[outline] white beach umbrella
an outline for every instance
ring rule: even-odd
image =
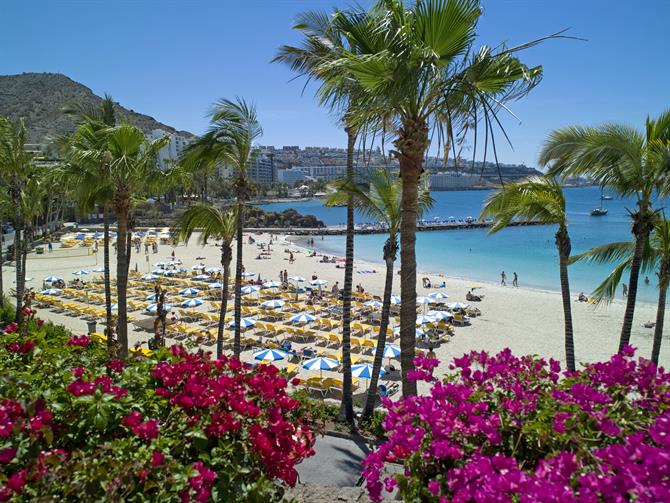
[[[253,356],[256,360],[266,361],[270,361],[283,360],[287,355],[285,352],[277,350],[271,349],[264,349],[266,350],[261,350],[254,353]]]
[[[48,276],[42,280],[46,283],[53,283],[58,281],[62,281],[62,278],[58,276]]]
[[[432,299],[428,297],[422,296],[420,296],[416,298],[416,304],[421,305],[425,305],[436,302]]]
[[[416,328],[415,331],[415,336],[418,337],[423,337],[425,336],[425,332],[422,330],[418,328]],[[394,334],[399,334],[400,332],[400,328],[398,325],[393,331]]]
[[[429,298],[437,300],[441,300],[449,298],[449,295],[445,293],[441,292],[433,292],[429,294],[428,295]]]
[[[469,307],[469,304],[460,302],[453,302],[445,304],[447,308],[452,309],[465,309]]]
[[[300,276],[292,276],[288,278],[290,281],[297,282],[303,282],[307,280],[304,277]]]
[[[248,294],[260,291],[260,287],[255,285],[248,285],[241,288],[241,293],[246,294]]]
[[[261,285],[265,288],[275,288],[283,286],[281,285],[283,284],[277,281],[269,281],[262,284],[264,285]]]
[[[216,283],[211,283],[206,286],[210,289],[218,289],[223,288],[223,284],[219,282],[214,282]]]
[[[379,308],[383,306],[383,303],[376,300],[371,300],[364,303],[365,306]]]
[[[150,301],[156,301],[157,299],[157,298],[156,294],[152,294],[145,297],[145,300]]]
[[[60,289],[54,288],[50,288],[48,289],[42,290],[40,293],[44,295],[58,295],[62,293],[62,290]]]
[[[103,273],[105,272],[105,268],[104,267],[100,267],[95,269],[94,270],[93,268],[91,272],[98,273]]]
[[[388,344],[384,346],[383,353],[383,357],[388,358],[395,358],[399,356],[400,356],[401,352],[400,347],[396,345]],[[374,352],[375,354],[376,352],[376,347]]]
[[[401,304],[401,298],[398,296],[391,296],[391,304],[393,305],[397,305]]]
[[[256,324],[256,320],[252,318],[246,318],[242,317],[240,320],[240,327],[243,328],[247,328],[255,325]],[[235,320],[234,320],[230,322],[229,327],[235,327]]]
[[[262,303],[261,304],[262,307],[270,309],[280,308],[280,307],[284,306],[285,302],[282,300],[276,299],[272,299],[274,300],[269,300]]]
[[[165,272],[167,272],[163,269],[153,269],[151,272],[152,274],[157,275],[165,275]]]
[[[190,287],[180,290],[179,293],[181,295],[197,295],[200,291],[199,289],[191,287]]]
[[[182,261],[178,259],[170,261],[168,263],[169,266],[174,266],[181,265],[182,263]]]
[[[339,366],[339,361],[335,359],[326,357],[318,357],[305,361],[302,368],[309,370],[319,370],[321,375],[323,370],[333,370]]]
[[[416,323],[417,325],[421,325],[434,322],[437,320],[433,317],[424,315],[419,315],[418,317],[417,315]]]
[[[159,276],[155,274],[146,274],[142,276],[141,275],[141,279],[146,281],[159,279]]]
[[[206,268],[205,264],[201,264],[196,264],[191,267],[192,270],[203,270]]]
[[[450,312],[446,311],[438,311],[430,310],[432,311],[428,311],[427,316],[431,316],[432,317],[436,320],[448,319],[453,318],[453,316]]]
[[[166,275],[164,276],[175,276],[179,274],[180,274],[180,272],[176,270],[166,270],[164,274]]]
[[[154,303],[155,304],[151,304],[145,308],[145,312],[153,313],[157,312],[158,306],[158,304]],[[172,304],[165,304],[164,306],[164,310],[168,311],[172,308]]]
[[[300,313],[293,316],[289,319],[290,322],[295,323],[306,323],[311,322],[315,320],[315,318],[313,315],[306,313]]]
[[[317,280],[312,280],[311,279],[310,284],[316,286],[321,286],[326,284],[329,282],[326,280],[321,279],[315,279]]]
[[[247,277],[251,277],[255,276],[255,274],[254,272],[246,271],[242,273],[241,276],[246,278]]]
[[[201,306],[204,302],[202,299],[198,298],[193,298],[185,301],[180,304],[183,307],[187,307],[189,308]]]
[[[373,369],[373,365],[367,363],[352,365],[351,369],[353,377],[358,378],[362,378],[369,379],[372,377]],[[382,367],[380,370],[380,375],[386,374],[386,372]]]
[[[111,310],[114,310],[112,311],[117,310],[118,310],[118,303],[114,303],[110,306]]]
[[[205,270],[205,272],[210,273],[214,273],[223,271],[221,267],[207,267]]]
[[[191,279],[198,280],[209,280],[211,279],[209,275],[204,274],[200,274],[200,275],[193,276],[193,278]]]

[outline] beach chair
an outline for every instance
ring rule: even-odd
[[[325,384],[325,380],[320,377],[313,376],[315,377],[310,377],[305,380],[304,386],[308,391],[320,394],[324,399],[329,390],[329,386]]]
[[[459,313],[454,313],[453,317],[453,321],[455,325],[456,324],[460,326],[465,326],[470,324],[470,318]]]

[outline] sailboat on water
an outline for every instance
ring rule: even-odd
[[[600,205],[600,206],[591,210],[591,216],[603,216],[607,215],[608,211],[608,209],[603,207],[602,202],[603,200],[607,200],[607,198],[611,199],[611,196],[604,196],[603,191],[601,188]]]

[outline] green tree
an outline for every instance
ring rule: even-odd
[[[16,268],[16,321],[21,322],[23,318],[22,308],[25,285],[25,264],[23,251],[26,246],[26,216],[23,211],[27,209],[27,201],[24,196],[29,181],[35,172],[34,154],[26,151],[25,147],[27,134],[23,120],[15,123],[0,115],[0,175],[11,199],[13,208],[12,215],[12,223],[15,229],[14,240],[14,245]]]
[[[598,127],[570,127],[554,131],[544,145],[540,155],[540,164],[552,165],[550,173],[564,176],[587,175],[598,184],[608,188],[622,196],[635,196],[637,208],[629,211],[632,222],[632,232],[636,245],[630,268],[626,306],[619,344],[619,351],[629,344],[635,308],[640,270],[645,243],[653,227],[652,200],[655,195],[664,196],[670,194],[670,109],[655,119],[647,118],[645,130],[640,132],[634,128],[619,124],[608,124]]]
[[[400,236],[401,272],[401,350],[402,386],[404,395],[416,394],[416,383],[407,379],[407,373],[412,369],[415,352],[416,290],[416,260],[415,249],[418,193],[423,161],[430,144],[429,138],[431,128],[442,131],[446,123],[452,125],[475,116],[484,121],[491,140],[492,124],[504,103],[523,96],[538,83],[541,77],[541,67],[528,68],[513,56],[514,52],[535,44],[531,43],[511,49],[501,46],[495,51],[483,46],[478,52],[474,47],[477,23],[482,11],[478,0],[418,0],[411,7],[401,0],[381,0],[369,11],[350,16],[357,21],[346,29],[346,39],[360,50],[345,52],[336,60],[319,65],[318,74],[328,85],[336,89],[351,81],[363,91],[357,95],[357,105],[352,111],[351,120],[354,125],[373,122],[394,138],[391,154],[398,159],[403,186]]]
[[[383,259],[386,265],[386,272],[376,353],[373,363],[373,368],[362,418],[367,420],[372,416],[377,399],[377,387],[383,360],[383,351],[386,344],[386,338],[389,321],[394,272],[394,264],[397,256],[398,240],[402,210],[402,183],[400,179],[391,175],[387,169],[380,169],[370,172],[362,185],[345,181],[333,184],[334,191],[327,200],[327,205],[338,205],[352,197],[356,209],[367,218],[380,224],[387,230],[388,236],[383,248]],[[434,204],[426,183],[423,183],[419,194],[418,211],[419,216]]]
[[[110,262],[110,210],[112,191],[110,172],[111,154],[108,147],[109,128],[115,126],[116,122],[113,99],[107,94],[98,109],[89,109],[78,104],[70,104],[63,111],[75,117],[79,124],[74,133],[55,138],[54,142],[68,161],[65,170],[74,188],[74,198],[80,211],[87,214],[98,205],[102,206],[103,218],[103,275],[105,298],[105,318],[110,350],[114,342],[110,334],[113,327]]]
[[[668,285],[670,281],[670,221],[652,216],[654,220],[653,229],[643,248],[640,269],[643,273],[654,271],[658,278],[659,291],[656,320],[651,359],[658,366],[658,362],[663,333]],[[614,242],[596,247],[574,256],[570,260],[571,264],[580,261],[592,263],[617,263],[611,273],[597,286],[592,295],[597,302],[610,302],[615,296],[617,288],[621,281],[623,274],[631,268],[635,254],[636,242],[628,242]]]
[[[221,265],[223,269],[223,285],[221,299],[221,305],[217,336],[217,357],[221,357],[223,353],[223,339],[228,296],[228,289],[230,274],[230,265],[232,258],[232,243],[237,233],[237,216],[235,210],[223,211],[211,205],[205,204],[200,204],[187,210],[176,224],[179,231],[179,238],[187,242],[195,231],[200,231],[199,242],[204,246],[210,240],[221,241]]]
[[[235,332],[233,348],[234,354],[239,357],[241,350],[241,292],[243,261],[243,233],[246,203],[253,188],[248,177],[247,172],[255,154],[253,142],[262,136],[262,129],[258,120],[255,106],[238,97],[235,101],[223,99],[214,104],[210,113],[210,127],[207,133],[186,148],[182,162],[188,165],[197,165],[201,163],[231,166],[235,171],[236,214],[237,212],[236,248],[235,307],[234,311],[235,323]]]
[[[563,191],[561,186],[554,178],[548,177],[539,178],[535,177],[527,180],[506,185],[494,193],[486,200],[480,218],[493,217],[496,221],[490,229],[490,233],[495,233],[507,226],[517,218],[536,221],[546,225],[557,225],[558,229],[555,235],[555,243],[558,251],[560,278],[564,317],[565,349],[567,366],[569,370],[575,371],[575,358],[568,267],[571,250],[571,243],[568,231],[568,224]]]
[[[111,204],[117,220],[117,294],[118,312],[117,333],[122,358],[128,356],[127,299],[128,270],[130,262],[131,222],[133,205],[161,175],[156,165],[158,151],[168,143],[169,136],[149,142],[145,140],[144,133],[138,128],[128,124],[122,124],[107,130],[107,143],[110,159],[108,166],[109,172],[105,179],[109,179],[112,190]]]

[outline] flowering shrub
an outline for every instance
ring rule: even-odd
[[[304,412],[300,404],[286,393],[287,382],[272,365],[250,368],[233,359],[210,360],[209,355],[194,355],[176,345],[149,358],[124,361],[109,357],[106,347],[86,336],[73,336],[60,328],[30,320],[30,339],[11,327],[0,336],[0,436],[0,502],[14,498],[56,500],[80,499],[85,494],[87,500],[248,501],[278,501],[283,495],[282,485],[294,485],[297,477],[295,466],[313,453],[314,434],[303,420]]]
[[[508,349],[492,357],[484,352],[473,352],[453,361],[451,373],[441,382],[431,376],[438,360],[417,358],[414,378],[433,382],[430,395],[404,398],[396,402],[384,399],[388,412],[383,424],[389,439],[366,458],[364,474],[371,499],[379,500],[384,489],[391,491],[398,487],[405,501],[586,501],[670,501],[670,375],[644,359],[634,360],[631,347],[606,362],[589,365],[583,371],[561,373],[559,362],[531,357],[515,357]],[[385,463],[401,463],[405,472],[395,476],[384,476]]]

